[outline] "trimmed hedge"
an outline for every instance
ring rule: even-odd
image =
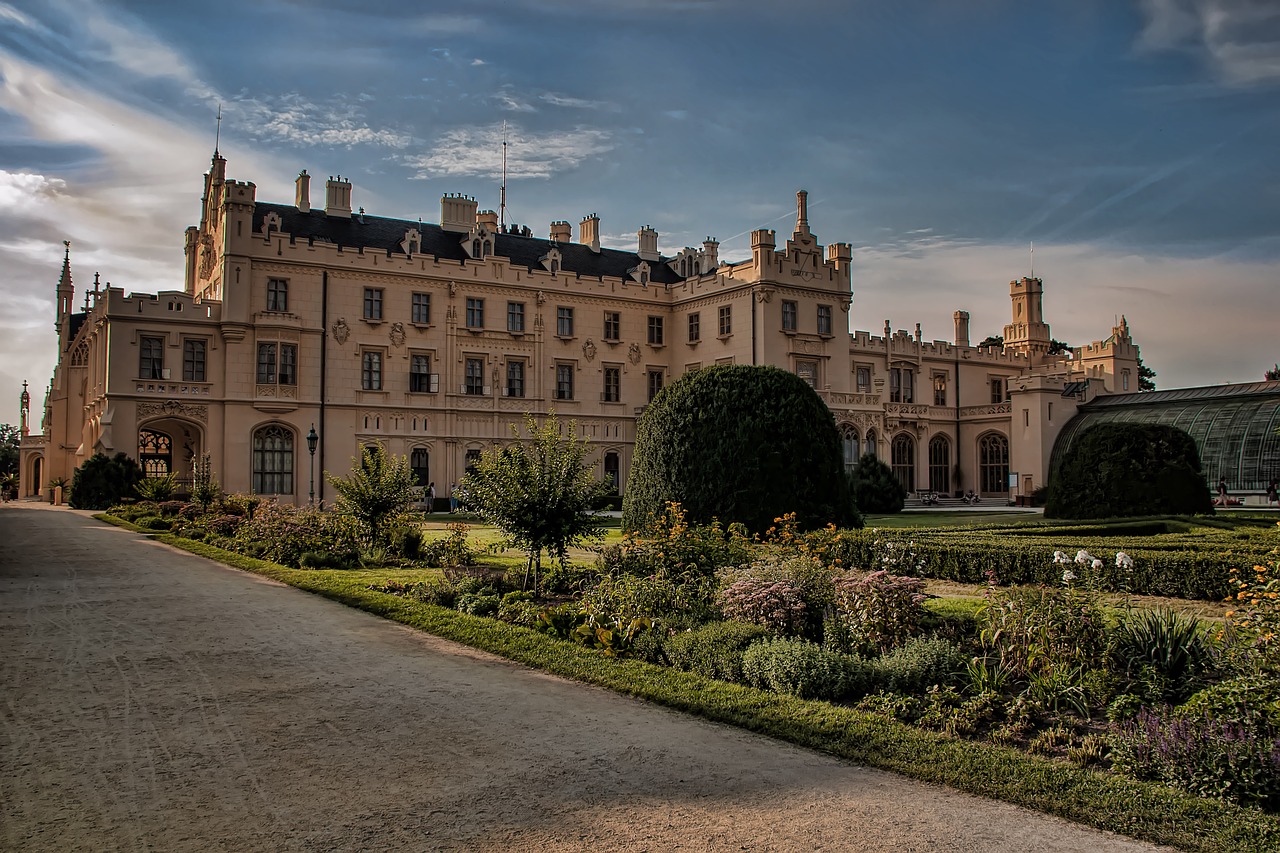
[[[634,458],[623,500],[622,529],[632,531],[643,529],[651,518],[662,518],[670,501],[681,502],[691,524],[706,524],[717,518],[727,523],[741,523],[753,532],[764,532],[780,517],[793,512],[800,530],[834,524],[839,527],[861,527],[862,519],[851,497],[838,431],[832,414],[815,391],[796,375],[770,366],[719,365],[687,373],[658,393],[637,423]]]

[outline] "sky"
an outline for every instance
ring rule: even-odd
[[[30,381],[35,423],[55,360],[54,293],[68,239],[78,303],[95,274],[130,293],[183,289],[183,229],[198,222],[203,176],[216,143],[233,179],[255,182],[259,200],[290,203],[298,171],[353,180],[353,204],[377,215],[438,222],[440,195],[458,191],[498,208],[503,127],[508,137],[508,220],[546,237],[550,221],[599,214],[604,245],[633,249],[639,228],[652,225],[666,255],[714,235],[729,262],[748,258],[750,230],[775,227],[784,240],[794,227],[796,190],[808,190],[810,224],[820,241],[854,246],[851,329],[922,329],[926,340],[953,338],[953,311],[969,310],[975,343],[1010,320],[1009,281],[1033,272],[1045,281],[1044,308],[1054,338],[1077,346],[1104,337],[1123,314],[1160,388],[1258,380],[1280,355],[1280,4],[1271,0],[598,0],[475,0],[459,3],[322,0],[0,0],[0,422],[16,423],[22,381]]]

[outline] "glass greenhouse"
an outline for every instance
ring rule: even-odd
[[[1083,406],[1058,436],[1052,453],[1050,470],[1055,470],[1075,438],[1092,425],[1104,422],[1131,422],[1165,424],[1180,428],[1192,436],[1198,447],[1206,480],[1212,485],[1224,475],[1232,492],[1262,492],[1270,480],[1280,475],[1280,382],[1273,381],[1099,397]]]

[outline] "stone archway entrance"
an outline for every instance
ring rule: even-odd
[[[176,476],[179,486],[190,486],[192,479],[193,463],[203,452],[203,432],[200,426],[179,418],[164,418],[145,422],[140,426],[137,437],[137,459],[146,476],[154,477],[172,474]]]

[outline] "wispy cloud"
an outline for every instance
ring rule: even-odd
[[[1138,48],[1145,50],[1186,50],[1206,57],[1223,82],[1232,85],[1245,85],[1280,82],[1280,6],[1270,0],[1142,0],[1141,5],[1147,21],[1138,38]]]
[[[538,96],[540,100],[554,106],[567,108],[616,111],[619,109],[616,105],[606,101],[579,98],[552,92],[545,92]]]
[[[525,113],[537,112],[536,107],[510,89],[504,87],[492,96],[495,103],[502,109],[506,111]]]
[[[507,168],[509,178],[548,178],[557,173],[574,169],[587,160],[599,157],[614,148],[611,132],[602,129],[579,126],[571,129],[542,132],[528,131],[511,124],[507,129],[508,139]],[[402,163],[416,170],[415,179],[455,176],[501,177],[503,126],[496,124],[485,127],[461,128],[448,131],[435,141],[430,154],[405,157]]]
[[[411,135],[396,130],[373,128],[366,122],[360,109],[346,97],[337,97],[326,103],[317,103],[298,93],[252,97],[241,95],[227,105],[227,116],[248,138],[279,140],[302,145],[344,146],[369,145],[398,149],[408,147],[412,141]]]

